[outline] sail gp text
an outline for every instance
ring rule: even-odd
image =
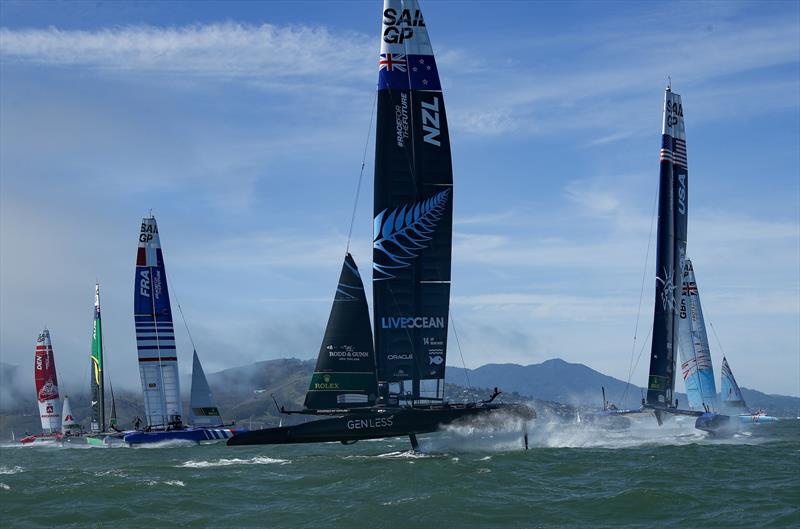
[[[431,328],[445,328],[445,317],[381,317],[381,328],[388,329]]]
[[[403,9],[399,15],[396,9],[388,8],[383,13],[384,18],[383,21],[384,26],[383,37],[384,42],[392,44],[402,44],[404,41],[412,38],[414,33],[412,27],[426,27],[420,10],[415,10],[413,17],[409,9]]]
[[[393,415],[390,416],[373,418],[348,420],[346,424],[349,430],[372,429],[391,427],[393,424]]]

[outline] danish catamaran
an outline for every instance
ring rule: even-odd
[[[123,438],[127,444],[137,444],[170,440],[203,441],[212,441],[230,438],[234,430],[222,427],[222,423],[210,425],[200,424],[188,428],[184,425],[180,393],[177,356],[172,315],[163,256],[156,220],[152,217],[142,219],[137,253],[134,289],[134,315],[141,383],[144,397],[146,426],[145,431],[128,433]],[[199,374],[209,394],[208,385],[200,367]],[[204,406],[202,402],[197,408],[208,408],[210,415],[212,406]],[[195,353],[195,367],[200,365]]]
[[[46,327],[38,337],[36,343],[34,369],[36,390],[42,430],[41,435],[29,435],[20,439],[21,443],[28,444],[28,443],[59,440],[62,436],[61,431],[61,405],[59,397],[58,383],[53,350],[49,331]]]
[[[416,0],[384,0],[378,84],[374,195],[373,266],[374,349],[364,288],[355,262],[349,252],[345,257],[329,320],[303,410],[286,412],[330,417],[297,425],[258,430],[236,435],[227,442],[232,445],[339,441],[346,444],[364,439],[409,435],[412,446],[417,449],[417,434],[432,432],[449,423],[487,413],[505,411],[527,421],[536,415],[531,408],[487,402],[451,406],[443,397],[448,328],[451,269],[453,186],[449,133],[440,81],[426,25]]]

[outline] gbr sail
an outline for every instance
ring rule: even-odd
[[[134,314],[140,375],[143,393],[147,426],[156,429],[166,428],[169,424],[182,420],[177,358],[174,334],[173,321],[163,257],[156,220],[152,217],[142,219],[137,254],[134,287]]]
[[[38,337],[35,350],[35,383],[42,430],[44,434],[58,433],[61,429],[61,408],[58,389],[58,383],[51,340],[49,331],[46,327]]]
[[[330,314],[315,368],[305,400],[305,408],[310,409],[325,409],[348,408],[374,405],[377,397],[377,382],[372,332],[366,297],[360,273],[352,256],[348,253],[345,257]]]
[[[681,289],[682,274],[686,253],[688,202],[688,171],[683,108],[680,96],[668,88],[665,92],[660,163],[656,263],[656,282],[653,327],[647,397],[647,404],[657,407],[674,407],[674,395],[676,352],[679,340],[677,310]]]
[[[691,260],[686,259],[683,275],[682,295],[679,310],[679,324],[681,368],[690,408],[699,411],[712,411],[717,409],[717,400],[715,380],[708,339],[705,326],[698,288]]]
[[[373,265],[373,299],[376,361],[379,381],[388,383],[389,392],[407,400],[431,399],[438,400],[443,398],[450,294],[453,196],[453,182],[449,134],[444,101],[436,63],[424,19],[417,0],[384,0],[378,83],[374,196]]]
[[[103,346],[100,304],[99,283],[95,287],[94,314],[93,330],[92,332],[90,389],[91,393],[91,422],[90,427],[91,431],[96,433],[104,431],[106,423],[105,418],[104,389],[103,356]]]

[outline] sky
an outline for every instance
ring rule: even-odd
[[[46,324],[51,332],[62,387],[74,392],[88,386],[94,282],[101,282],[107,369],[114,385],[139,385],[132,312],[135,249],[140,221],[151,210],[158,220],[173,303],[179,302],[206,372],[279,357],[313,358],[317,354],[344,254],[362,161],[366,162],[350,248],[365,277],[370,278],[375,97],[381,2],[5,2],[0,3],[0,361],[32,368],[35,338]],[[668,80],[683,99],[689,162],[689,253],[695,269],[716,366],[725,353],[740,385],[769,392],[800,396],[800,5],[796,2],[430,2],[421,3],[442,80],[450,127],[455,180],[452,315],[448,364],[475,367],[491,362],[537,363],[557,356],[645,386],[655,280],[653,211],[657,189],[663,92]],[[180,371],[191,370],[191,344],[175,309]]]

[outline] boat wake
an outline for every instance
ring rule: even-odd
[[[176,468],[209,468],[236,465],[252,465],[275,464],[283,465],[292,463],[290,460],[272,458],[264,456],[256,456],[249,459],[242,459],[236,458],[228,459],[224,458],[214,461],[194,460],[190,460],[176,466]]]
[[[25,471],[22,467],[18,466],[9,467],[5,466],[4,466],[0,466],[0,475],[11,475],[20,473]]]
[[[144,443],[131,445],[132,448],[139,449],[151,449],[189,447],[193,447],[198,446],[196,442],[188,440],[176,439],[172,439],[168,440],[160,441],[149,443]]]

